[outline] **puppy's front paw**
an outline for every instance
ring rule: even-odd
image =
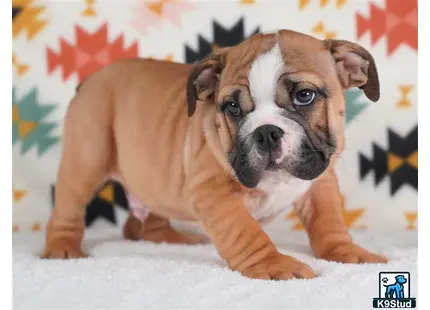
[[[266,257],[259,262],[251,266],[244,269],[241,273],[245,276],[251,278],[257,279],[274,280],[287,280],[295,278],[306,278],[308,279],[317,277],[316,275],[310,266],[292,257],[278,253]]]
[[[341,244],[335,247],[320,257],[329,261],[333,261],[345,263],[351,263],[355,264],[364,263],[385,263],[389,260],[387,258],[381,255],[374,253],[362,248],[354,243],[344,243],[346,244]]]
[[[81,250],[80,247],[73,244],[69,242],[56,242],[49,245],[47,245],[44,251],[40,256],[40,258],[45,259],[68,259],[85,258],[89,256]]]

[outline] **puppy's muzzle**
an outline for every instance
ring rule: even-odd
[[[276,126],[272,125],[262,125],[255,130],[253,134],[253,138],[254,142],[258,149],[262,153],[267,153],[274,154],[280,147],[281,143],[281,139],[284,133],[282,129]]]

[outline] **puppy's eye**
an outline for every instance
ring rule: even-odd
[[[224,106],[224,111],[225,111],[231,116],[235,118],[239,117],[240,116],[242,112],[240,106],[236,102],[230,101],[231,102],[226,102]]]
[[[310,104],[314,101],[316,94],[314,90],[308,89],[298,90],[294,95],[294,99],[293,100],[295,105],[300,106],[305,106]]]

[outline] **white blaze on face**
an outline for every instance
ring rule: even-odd
[[[284,132],[281,142],[282,153],[281,157],[276,160],[279,163],[289,156],[298,156],[298,152],[301,140],[304,134],[303,129],[295,122],[282,115],[282,109],[275,103],[276,95],[276,91],[278,80],[283,72],[284,64],[279,46],[277,43],[269,52],[259,55],[251,65],[248,77],[250,93],[255,105],[255,110],[247,114],[246,118],[238,134],[248,142],[253,132],[259,127],[263,125],[273,125],[281,128]],[[251,149],[251,164],[254,158],[259,156],[253,146]]]

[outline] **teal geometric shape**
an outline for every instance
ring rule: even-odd
[[[363,94],[362,90],[356,89],[351,89],[347,91],[346,90],[345,97],[346,108],[345,115],[346,115],[345,119],[345,123],[348,124],[352,121],[368,106],[369,102],[367,101],[359,101],[359,99]]]
[[[60,138],[56,136],[52,136],[50,132],[57,127],[57,123],[44,121],[45,117],[47,116],[55,109],[56,105],[54,104],[41,105],[38,100],[38,95],[36,87],[32,89],[19,100],[16,97],[15,87],[12,88],[12,105],[16,107],[18,111],[20,120],[36,122],[36,126],[26,137],[22,138],[19,135],[17,122],[12,122],[12,144],[15,145],[17,141],[21,141],[21,154],[24,154],[33,147],[37,147],[37,152],[39,157],[60,141]]]

